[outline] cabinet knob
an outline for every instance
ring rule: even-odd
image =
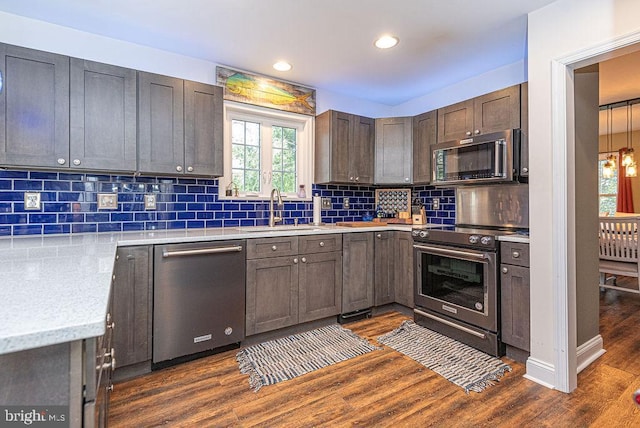
[[[476,135],[480,134],[480,130],[476,129],[474,132],[475,136]]]
[[[301,260],[303,263],[307,263],[305,262],[307,261],[305,257],[302,257]]]
[[[508,273],[508,269],[507,267],[503,267],[502,269],[502,273],[504,274]]]
[[[356,182],[359,182],[359,176],[356,176],[355,179]]]
[[[181,172],[183,171],[183,167],[179,165],[177,167],[176,165],[176,170],[177,172]]]
[[[325,244],[322,240],[319,244],[320,247],[324,247],[325,245]]]
[[[79,159],[74,159],[73,161],[73,165],[78,166],[82,163],[81,162]]]
[[[354,177],[352,176],[350,177],[349,178],[350,181],[354,181]]]
[[[523,167],[521,171],[523,172],[521,173],[528,173],[528,169],[527,167]]]
[[[111,384],[106,388],[109,392],[113,392],[114,388],[114,386],[115,385]]]
[[[274,245],[271,247],[272,251],[276,251],[277,250],[277,246],[275,245]]]
[[[296,258],[294,258],[293,261],[294,264],[297,264],[298,263],[298,259]]]
[[[471,131],[467,131],[465,134],[467,135],[465,136],[471,136],[472,135]]]
[[[381,239],[382,236],[379,232],[376,236],[376,238]]]
[[[67,161],[63,158],[59,158],[58,157],[57,162],[60,165],[64,165],[66,162]]]
[[[512,257],[514,258],[518,258],[520,257],[520,253],[517,251],[513,251],[512,253]]]
[[[409,177],[405,177],[404,181],[407,182],[409,182],[409,180],[410,182]]]
[[[188,166],[187,169],[188,172],[193,172],[194,170],[195,169],[191,166]]]

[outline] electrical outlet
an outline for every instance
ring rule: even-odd
[[[432,209],[435,211],[439,210],[440,201],[439,198],[433,198]]]
[[[150,194],[145,194],[144,197],[144,205],[146,210],[155,210],[156,208],[156,195],[152,193]]]
[[[349,209],[350,207],[350,205],[349,198],[345,197],[344,199],[343,197],[343,209]]]
[[[41,210],[41,196],[39,192],[24,192],[24,210]]]
[[[331,209],[331,198],[325,197],[324,196],[321,200],[321,208],[324,209]]]
[[[98,209],[117,209],[117,193],[98,193]]]

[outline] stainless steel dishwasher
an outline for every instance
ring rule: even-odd
[[[158,368],[178,362],[184,361],[223,347],[232,347],[244,339],[245,329],[245,262],[246,246],[243,240],[231,241],[162,245],[155,246],[154,251],[153,341],[153,368]]]

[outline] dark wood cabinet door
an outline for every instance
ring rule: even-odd
[[[135,70],[75,58],[71,58],[70,106],[71,118],[70,145],[70,167],[97,170],[136,171],[136,144],[137,122],[136,116],[137,84]]]
[[[412,184],[413,155],[412,148],[413,143],[412,138],[412,117],[396,117],[392,118],[375,119],[375,184]]]
[[[184,81],[184,88],[184,120],[185,132],[184,136],[185,170],[186,174],[204,175],[217,177],[223,175],[223,96],[221,87],[189,81]]]
[[[295,256],[281,257],[247,260],[246,289],[246,332],[247,336],[293,325],[298,323],[298,268],[299,262],[296,255]]]
[[[184,95],[183,80],[166,76],[143,72],[138,72],[138,170],[143,173],[158,173],[181,174],[185,171],[184,158]]]
[[[341,310],[342,282],[342,252],[327,252],[326,253],[304,254],[298,256],[299,276],[299,322],[301,323],[328,317],[340,314]]]
[[[330,128],[331,159],[329,160],[331,175],[330,181],[345,183],[349,181],[350,166],[349,161],[349,149],[353,139],[353,126],[354,116],[350,114],[334,111],[330,114],[331,123]]]
[[[481,96],[474,98],[474,126],[473,135],[483,134],[511,129],[520,128],[520,85],[516,85]]]
[[[375,120],[370,118],[359,116],[354,116],[353,121],[353,138],[349,147],[349,153],[350,171],[349,182],[359,184],[373,184],[374,176],[374,161],[375,139]]]
[[[520,170],[520,175],[527,178],[529,174],[529,148],[528,137],[529,133],[528,116],[528,82],[525,82],[520,85],[520,122],[521,136],[520,163],[521,161]]]
[[[358,233],[346,233],[343,237],[343,281],[342,304],[342,313],[347,313],[372,307],[374,303],[374,284],[373,280],[374,272],[374,238],[372,232],[362,232]]]
[[[375,232],[374,249],[375,258],[374,267],[374,300],[375,306],[379,306],[395,302],[394,277],[395,264],[393,232],[389,231],[383,232]]]
[[[413,251],[413,239],[410,232],[404,232],[396,231],[394,238],[394,248],[393,253],[395,257],[394,281],[395,287],[395,301],[400,304],[412,308],[414,307],[414,274]]]
[[[530,351],[530,289],[529,268],[518,266],[501,264],[501,318],[502,340],[505,343],[526,351]]]
[[[436,137],[437,111],[433,111],[424,113],[414,117],[413,122],[413,184],[428,184],[431,180],[431,155],[430,146],[436,143]]]
[[[0,91],[0,164],[14,166],[59,167],[68,167],[69,163],[69,57],[0,43],[0,77],[2,84]]]
[[[151,336],[152,332],[152,262],[150,246],[134,246],[118,248],[114,269],[115,281],[114,279],[112,305],[113,319],[117,321],[117,326],[113,330],[113,337],[114,347],[116,351],[118,366],[122,367],[150,360],[152,356]]]
[[[473,99],[471,99],[438,109],[437,129],[438,135],[437,142],[443,142],[471,137],[473,127],[474,115],[473,111],[474,107]]]

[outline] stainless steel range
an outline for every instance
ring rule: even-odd
[[[528,233],[528,190],[526,185],[488,186],[456,189],[456,211],[457,225],[437,228],[417,228],[412,231],[414,242],[415,280],[416,285],[414,318],[417,323],[493,355],[499,356],[503,354],[503,347],[500,342],[499,283],[499,243],[496,237],[512,233]],[[486,221],[485,225],[472,225],[464,222],[478,217]]]

